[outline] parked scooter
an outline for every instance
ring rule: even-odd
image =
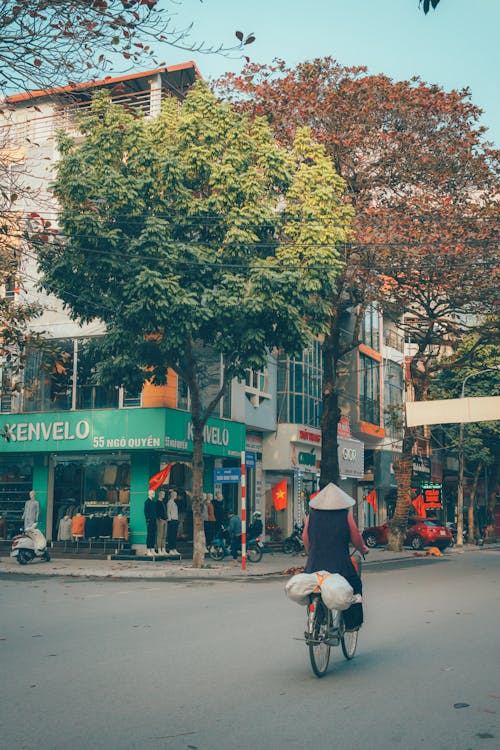
[[[36,523],[26,528],[23,533],[17,535],[13,538],[10,556],[16,558],[19,564],[24,565],[30,562],[35,558],[39,558],[45,561],[50,561],[50,556],[47,550],[47,541],[43,533],[37,528],[37,524]]]
[[[223,560],[225,556],[230,555],[230,539],[228,529],[222,525],[220,530],[216,537],[212,541],[208,549],[210,557],[214,560],[219,561]],[[262,559],[263,553],[263,543],[260,537],[248,539],[246,545],[247,561],[254,563],[258,562]],[[239,552],[241,555],[241,547]]]
[[[305,552],[305,547],[302,539],[303,527],[299,526],[298,524],[294,524],[294,529],[292,534],[283,541],[282,550],[286,554],[297,554],[301,552]]]

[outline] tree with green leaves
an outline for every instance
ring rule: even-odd
[[[478,125],[481,111],[471,103],[468,90],[446,92],[417,78],[407,81],[394,81],[384,75],[370,75],[363,66],[345,67],[332,58],[320,58],[290,67],[278,60],[271,65],[248,64],[240,74],[228,74],[216,84],[220,92],[240,110],[267,117],[280,143],[290,143],[298,127],[310,126],[315,138],[322,143],[347,186],[346,199],[356,208],[352,239],[344,248],[345,265],[331,301],[331,312],[327,334],[322,341],[324,362],[321,471],[320,485],[338,481],[337,435],[346,359],[361,343],[362,320],[368,305],[374,304],[394,320],[412,346],[406,371],[408,388],[418,400],[426,399],[430,380],[439,371],[441,358],[483,316],[492,312],[497,296],[498,201],[500,186],[500,152],[485,140],[486,129]],[[394,549],[401,548],[411,504],[412,453],[418,436],[416,429],[405,429],[402,452],[393,460],[398,483],[398,496],[390,538]],[[342,315],[347,309],[354,323],[346,334]]]
[[[205,546],[202,515],[203,429],[233,377],[244,377],[246,369],[261,369],[270,351],[280,347],[290,353],[301,351],[311,333],[321,334],[328,309],[326,301],[333,291],[343,262],[338,247],[346,237],[353,210],[342,202],[344,185],[322,147],[313,142],[308,129],[300,129],[289,152],[276,144],[265,120],[250,118],[217,101],[202,82],[192,88],[182,104],[170,99],[155,120],[138,117],[99,94],[80,126],[83,142],[64,135],[59,140],[61,155],[53,191],[61,206],[59,229],[41,220],[32,240],[37,247],[44,288],[61,298],[75,319],[104,321],[108,329],[101,346],[100,381],[136,388],[148,380],[164,384],[170,367],[189,387],[193,434],[193,465],[194,567],[202,566]],[[210,403],[204,405],[202,384],[203,350],[208,348],[220,355],[224,363],[224,381]]]

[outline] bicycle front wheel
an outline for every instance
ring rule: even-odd
[[[331,614],[329,609],[327,609],[319,597],[313,600],[312,605],[315,609],[309,610],[308,629],[308,641],[310,662],[314,673],[318,678],[323,677],[328,668],[331,648],[325,641],[327,632],[331,625]]]
[[[342,623],[341,636],[340,640],[343,653],[344,657],[348,660],[350,660],[354,657],[357,645],[358,635],[359,630],[347,631],[345,629],[345,625],[342,616]]]

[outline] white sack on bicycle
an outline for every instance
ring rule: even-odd
[[[325,571],[308,574],[304,573],[298,574],[289,579],[285,586],[285,592],[289,599],[302,606],[308,605],[308,596],[315,591],[321,591],[322,598],[326,606],[331,609],[345,610],[349,608],[353,602],[354,592],[352,587],[344,577],[338,574],[331,574]]]
[[[309,574],[303,573],[295,575],[289,579],[285,586],[285,592],[288,598],[301,606],[307,605],[309,595],[318,589],[319,584],[317,575],[314,573]]]
[[[321,585],[321,593],[323,601],[329,609],[335,609],[343,611],[348,609],[353,602],[354,592],[353,588],[345,578],[339,574],[331,574],[324,579]]]

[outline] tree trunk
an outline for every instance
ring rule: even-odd
[[[482,464],[477,464],[475,472],[469,500],[468,515],[468,540],[471,544],[476,538],[476,529],[475,520],[476,502],[477,490],[479,475],[482,469]]]
[[[203,451],[204,435],[203,437],[204,423],[197,419],[193,415],[193,489],[192,500],[193,522],[193,553],[192,568],[202,568],[204,563],[206,543],[204,530],[202,498],[204,465]]]
[[[322,400],[323,410],[321,420],[322,441],[321,454],[320,489],[332,482],[337,485],[339,479],[338,446],[338,426],[340,415],[338,392],[337,388],[336,369],[338,358],[338,333],[335,328],[335,324],[332,320],[329,334],[325,336],[322,348],[323,352],[323,389]]]
[[[203,492],[204,457],[203,458],[204,430],[206,422],[206,417],[203,413],[200,388],[196,374],[197,370],[196,363],[192,354],[192,346],[188,350],[186,374],[185,378],[189,388],[191,401],[191,415],[193,431],[192,496],[191,500],[193,517],[193,551],[192,568],[202,568],[204,563],[206,543],[204,530],[202,498]]]
[[[411,502],[411,483],[413,463],[413,456],[412,451],[415,440],[415,434],[412,429],[406,428],[403,443],[402,453],[399,459],[395,462],[394,469],[397,485],[397,500],[393,518],[390,523],[390,528],[388,538],[387,548],[392,551],[401,551],[406,533],[407,525]]]
[[[500,489],[499,475],[500,473],[500,465],[497,464],[497,471],[496,471],[494,487],[488,494],[487,522],[485,532],[485,541],[490,542],[495,542],[495,517],[496,499]]]

